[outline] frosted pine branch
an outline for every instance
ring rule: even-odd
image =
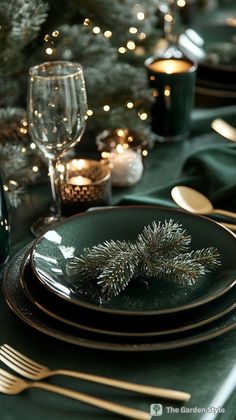
[[[154,221],[151,226],[144,227],[143,231],[134,243],[122,241],[107,241],[102,244],[89,248],[84,248],[84,254],[78,257],[73,258],[68,264],[68,272],[72,275],[71,284],[72,289],[78,292],[100,300],[108,300],[122,292],[128,285],[131,280],[141,276],[146,279],[158,277],[163,279],[168,278],[181,284],[193,284],[201,277],[211,270],[216,269],[220,266],[219,251],[214,247],[198,250],[194,250],[187,252],[191,242],[191,238],[182,227],[179,223],[170,220],[163,223]]]

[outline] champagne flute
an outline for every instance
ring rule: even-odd
[[[168,58],[174,57],[179,58],[183,56],[182,52],[178,49],[179,29],[179,19],[180,21],[179,12],[179,7],[176,0],[159,0],[159,9],[163,15],[163,19],[164,25],[163,29],[164,31],[164,37],[165,43],[164,50],[160,52],[163,57]]]
[[[64,61],[47,62],[31,67],[29,71],[28,96],[28,109],[29,129],[32,139],[36,144],[48,161],[50,181],[52,197],[52,204],[50,208],[50,214],[45,217],[41,217],[32,225],[31,230],[34,235],[38,236],[54,223],[62,220],[61,210],[60,187],[60,175],[58,171],[58,165],[63,154],[80,141],[85,129],[87,109],[87,101],[85,83],[83,74],[83,70],[80,64]]]

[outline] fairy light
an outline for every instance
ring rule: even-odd
[[[110,152],[105,152],[104,150],[101,154],[101,157],[104,159],[109,159],[110,157]]]
[[[84,22],[83,23],[84,26],[89,26],[91,24],[91,20],[89,18],[85,18]]]
[[[133,102],[129,101],[126,105],[128,109],[132,109],[134,106]]]
[[[32,150],[36,149],[36,147],[35,143],[31,143],[30,146],[30,147]]]
[[[158,97],[158,93],[157,89],[153,89],[152,92],[152,96],[154,97]]]
[[[47,42],[50,40],[50,35],[48,34],[47,33],[44,37],[44,41]]]
[[[21,151],[22,153],[26,153],[26,150],[28,150],[24,147],[22,147]]]
[[[130,50],[134,50],[136,47],[136,45],[134,41],[130,40],[127,42],[127,48]]]
[[[119,137],[123,137],[125,134],[124,130],[120,129],[118,129],[117,132],[117,134]]]
[[[145,120],[148,118],[148,114],[145,112],[143,112],[139,114],[139,118],[144,121]]]
[[[131,27],[130,26],[129,31],[131,34],[136,34],[138,31],[139,30],[135,27]]]
[[[148,151],[146,149],[142,151],[142,154],[145,158],[148,154]]]
[[[104,33],[104,35],[107,39],[108,38],[112,37],[112,32],[110,30],[106,30]]]
[[[173,17],[169,14],[166,14],[164,17],[165,20],[170,23],[171,22],[173,21]]]
[[[93,31],[95,34],[99,34],[101,31],[100,27],[95,26],[93,29]]]
[[[33,172],[37,173],[39,170],[38,165],[37,167],[36,165],[32,167]]]
[[[54,37],[58,37],[59,36],[59,32],[60,31],[56,30],[52,32],[52,36]]]
[[[87,114],[88,116],[92,116],[93,115],[93,111],[89,109],[87,112]]]
[[[127,49],[124,47],[120,47],[118,50],[118,52],[122,54],[126,53]]]
[[[18,185],[17,181],[16,181],[12,179],[10,179],[9,182],[10,185],[14,187],[17,187]]]
[[[103,108],[104,111],[107,112],[110,110],[110,106],[108,105],[104,105]]]
[[[137,15],[137,19],[141,21],[144,20],[145,16],[143,12],[138,12]]]
[[[186,5],[186,1],[184,0],[178,0],[177,3],[178,6],[180,7],[184,7]]]
[[[27,134],[28,130],[24,128],[23,129],[21,126],[20,131],[22,134]]]
[[[138,33],[138,39],[142,41],[145,39],[146,39],[147,35],[143,32],[142,31],[139,35]]]
[[[46,54],[51,55],[53,54],[53,49],[49,47],[47,48],[46,49]]]

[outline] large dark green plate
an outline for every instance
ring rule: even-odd
[[[165,208],[160,208],[153,206],[132,206],[128,207],[100,210],[73,217],[61,223],[38,239],[32,248],[31,257],[31,262],[34,272],[44,286],[54,293],[72,303],[94,311],[126,316],[138,316],[142,317],[176,313],[203,305],[221,296],[229,290],[236,282],[236,263],[235,259],[236,249],[235,236],[218,224],[204,217],[194,215],[181,211]],[[181,285],[171,280],[154,279],[147,284],[142,281],[133,280],[127,288],[110,302],[101,305],[93,301],[87,296],[75,294],[69,287],[70,279],[66,269],[69,260],[75,255],[80,255],[85,247],[90,247],[108,240],[135,240],[144,227],[155,221],[163,222],[170,219],[179,222],[192,238],[191,249],[200,249],[211,246],[217,247],[221,256],[221,266],[215,271],[199,279],[195,285]]]
[[[143,337],[142,341],[134,338],[129,343],[128,336],[126,339],[117,337],[107,337],[105,341],[101,335],[87,332],[78,328],[73,328],[58,321],[48,316],[27,299],[19,282],[20,270],[20,266],[25,255],[29,249],[28,245],[14,257],[9,264],[4,276],[3,285],[3,290],[6,301],[12,310],[22,321],[40,332],[60,340],[88,348],[95,348],[100,350],[119,351],[128,351],[132,352],[161,350],[172,349],[188,346],[206,341],[221,335],[236,328],[236,310],[231,311],[230,314],[204,327],[199,328],[189,335],[179,334],[163,337]]]
[[[125,337],[138,337],[142,339],[143,337],[160,336],[189,331],[216,320],[232,311],[236,306],[236,286],[232,287],[231,292],[226,293],[217,300],[217,305],[213,302],[203,306],[199,312],[197,309],[189,310],[187,317],[184,311],[176,316],[166,316],[148,319],[149,322],[133,322],[133,318],[127,317],[125,322],[120,322],[120,318],[108,316],[106,314],[100,313],[95,316],[91,316],[91,310],[73,305],[47,290],[36,278],[29,262],[29,252],[23,259],[21,264],[19,280],[24,292],[29,300],[41,310],[48,315],[64,323],[89,332],[107,335]]]

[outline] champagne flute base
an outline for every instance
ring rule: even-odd
[[[31,232],[36,238],[39,237],[44,234],[47,230],[52,228],[55,225],[65,219],[64,217],[60,216],[60,217],[53,215],[49,215],[47,216],[41,217],[36,220],[32,225],[30,229]]]

